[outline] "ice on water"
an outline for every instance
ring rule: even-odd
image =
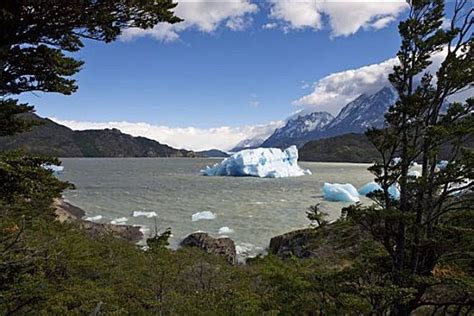
[[[249,176],[269,178],[275,178],[297,176],[308,175],[312,173],[308,170],[304,170],[297,165],[298,155],[298,150],[296,146],[290,146],[285,150],[281,150],[277,148],[264,148],[248,149],[240,151],[225,159],[221,162],[205,169],[201,170],[202,174],[208,176]]]
[[[322,190],[324,194],[324,199],[331,201],[354,202],[359,202],[359,194],[357,190],[353,185],[348,183],[344,184],[334,183],[333,184],[329,183],[324,183]]]
[[[216,215],[213,213],[209,211],[200,211],[202,212],[198,212],[192,215],[192,220],[193,222],[201,220],[212,220],[216,218]]]
[[[374,192],[378,190],[382,190],[382,187],[377,183],[373,181],[366,184],[359,189],[358,193],[361,195],[366,196],[370,193]],[[392,198],[398,200],[400,197],[400,192],[398,186],[399,185],[393,184],[388,188],[388,192]]]
[[[134,217],[139,217],[141,216],[149,218],[156,217],[157,217],[157,213],[153,211],[150,212],[146,211],[134,211],[132,215]]]

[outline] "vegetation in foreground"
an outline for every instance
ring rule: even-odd
[[[60,181],[41,166],[59,162],[54,159],[30,156],[20,153],[3,153],[0,158],[0,313],[5,314],[198,314],[397,314],[468,314],[472,313],[474,286],[473,273],[473,154],[462,146],[462,139],[473,134],[473,100],[452,104],[446,116],[439,112],[447,97],[473,83],[472,10],[463,0],[454,3],[455,12],[450,30],[442,30],[444,6],[442,1],[412,0],[410,17],[400,24],[402,46],[398,56],[401,63],[389,78],[401,97],[387,115],[387,129],[369,131],[368,136],[381,156],[381,162],[371,168],[383,190],[373,193],[373,206],[355,205],[344,210],[342,219],[334,224],[326,224],[317,207],[310,208],[309,218],[322,224],[319,228],[310,230],[294,250],[288,248],[286,259],[273,256],[253,259],[245,266],[229,265],[221,259],[189,248],[174,252],[165,248],[168,233],[149,239],[147,251],[108,236],[89,238],[75,224],[61,224],[54,220],[52,201],[71,185]],[[100,2],[86,1],[55,5],[32,1],[21,5],[14,1],[3,1],[0,6],[1,61],[0,94],[0,135],[10,135],[24,130],[31,124],[19,119],[15,114],[29,112],[33,109],[7,96],[36,90],[69,94],[77,88],[69,77],[78,71],[82,63],[62,52],[80,50],[83,37],[106,41],[113,41],[123,27],[135,26],[147,28],[161,21],[178,22],[170,10],[175,6],[169,1]],[[431,54],[447,49],[447,56],[435,78],[425,73]],[[452,156],[444,170],[436,167],[440,146],[448,141],[453,146]],[[417,178],[409,175],[410,164],[417,159],[422,160],[422,176]],[[388,193],[389,186],[396,183],[400,186],[400,200],[393,200]],[[321,256],[308,256],[303,260],[296,256],[301,246]],[[359,232],[360,238],[356,246],[351,241],[354,232]],[[399,153],[401,160],[394,160],[394,153]],[[27,37],[17,37],[26,30]]]

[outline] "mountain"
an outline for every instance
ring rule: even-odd
[[[370,127],[382,127],[384,123],[384,115],[390,106],[394,104],[397,99],[397,95],[393,88],[385,87],[371,95],[363,94],[343,107],[339,113],[334,119],[329,113],[323,112],[315,112],[289,120],[285,126],[277,130],[266,140],[262,144],[263,147],[275,147],[284,148],[294,144],[300,147],[308,141],[350,133],[363,133]]]
[[[263,137],[257,137],[253,138],[248,138],[241,141],[233,148],[229,151],[232,152],[237,152],[245,149],[249,149],[256,148],[260,147],[265,140],[267,138]]]
[[[342,109],[336,117],[325,129],[323,134],[325,137],[339,135],[349,133],[362,133],[371,127],[375,127],[379,128],[383,126],[384,122],[384,115],[390,106],[394,104],[398,97],[393,88],[385,87],[372,95],[363,94],[342,108]]]
[[[176,149],[153,140],[143,137],[135,137],[123,133],[116,129],[94,130],[74,131],[69,128],[33,114],[24,115],[24,119],[33,120],[42,123],[40,126],[33,127],[31,131],[13,136],[0,137],[0,151],[21,149],[32,154],[48,155],[60,157],[195,157],[196,153],[189,151],[180,149]]]
[[[282,127],[278,129],[266,140],[262,143],[262,147],[274,147],[285,148],[292,145],[302,145],[307,138],[306,136],[320,133],[324,130],[326,126],[332,122],[334,118],[330,113],[324,112],[315,112],[305,115],[300,115],[287,121],[287,123]]]
[[[202,157],[213,158],[224,158],[229,157],[229,154],[220,150],[214,149],[210,149],[212,150],[199,151],[195,153]]]
[[[380,155],[372,144],[364,134],[352,133],[332,137],[315,140],[305,143],[299,150],[299,159],[302,161],[337,162],[370,163],[380,160]],[[438,158],[440,160],[449,160],[452,154],[453,149],[451,144],[448,143],[441,146]],[[469,137],[463,141],[463,147],[470,150],[474,150],[474,137]]]

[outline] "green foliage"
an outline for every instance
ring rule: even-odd
[[[451,103],[445,113],[449,97],[473,85],[473,41],[471,33],[474,13],[466,1],[455,1],[451,27],[445,30],[441,27],[444,16],[444,2],[440,0],[430,1],[412,1],[409,17],[398,25],[403,42],[397,55],[400,62],[389,77],[400,98],[390,109],[386,116],[386,129],[372,129],[366,134],[379,153],[381,161],[369,168],[383,189],[371,195],[375,203],[371,206],[355,205],[343,210],[349,219],[357,223],[384,247],[390,258],[390,283],[403,291],[414,291],[412,297],[407,300],[394,301],[392,312],[398,315],[406,315],[421,306],[435,308],[453,305],[461,306],[466,303],[464,294],[448,299],[438,300],[435,304],[425,295],[447,285],[447,280],[434,278],[435,271],[441,263],[451,266],[465,261],[472,263],[471,247],[473,228],[461,223],[472,218],[473,202],[472,190],[474,186],[474,157],[472,148],[465,148],[466,141],[474,139],[474,102],[472,98],[462,103]],[[431,56],[444,50],[447,54],[435,76],[425,71],[431,63]],[[413,177],[408,173],[415,162],[421,162],[421,177]],[[445,148],[448,166],[442,170],[436,166]],[[400,187],[400,199],[395,199],[388,193],[391,185]],[[472,298],[472,291],[467,296]]]
[[[315,205],[309,207],[307,213],[307,217],[312,223],[316,222],[317,226],[317,227],[321,227],[326,226],[329,222],[325,219],[329,214],[325,212],[320,211],[319,203]]]

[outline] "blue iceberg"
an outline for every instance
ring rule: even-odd
[[[382,190],[381,186],[377,183],[375,181],[371,181],[360,188],[358,192],[359,192],[360,195],[366,196],[370,193],[374,192],[378,190]]]
[[[250,176],[268,178],[277,178],[286,177],[308,175],[312,173],[308,170],[304,170],[297,165],[298,155],[298,150],[296,146],[292,146],[283,151],[277,148],[261,148],[242,150],[225,159],[220,163],[211,166],[207,166],[206,169],[201,170],[201,174],[208,176]]]
[[[355,202],[359,202],[359,194],[357,190],[353,185],[348,183],[344,184],[334,183],[335,184],[328,183],[324,183],[322,190],[324,194],[324,198],[329,201]]]
[[[382,190],[382,187],[377,183],[373,181],[366,184],[359,189],[358,193],[361,195],[366,196],[370,193],[374,192],[378,190]],[[393,199],[398,200],[400,197],[400,193],[398,187],[398,185],[394,184],[388,188],[388,192]]]
[[[448,161],[446,160],[442,160],[438,162],[436,166],[441,170],[444,170],[448,165]]]

